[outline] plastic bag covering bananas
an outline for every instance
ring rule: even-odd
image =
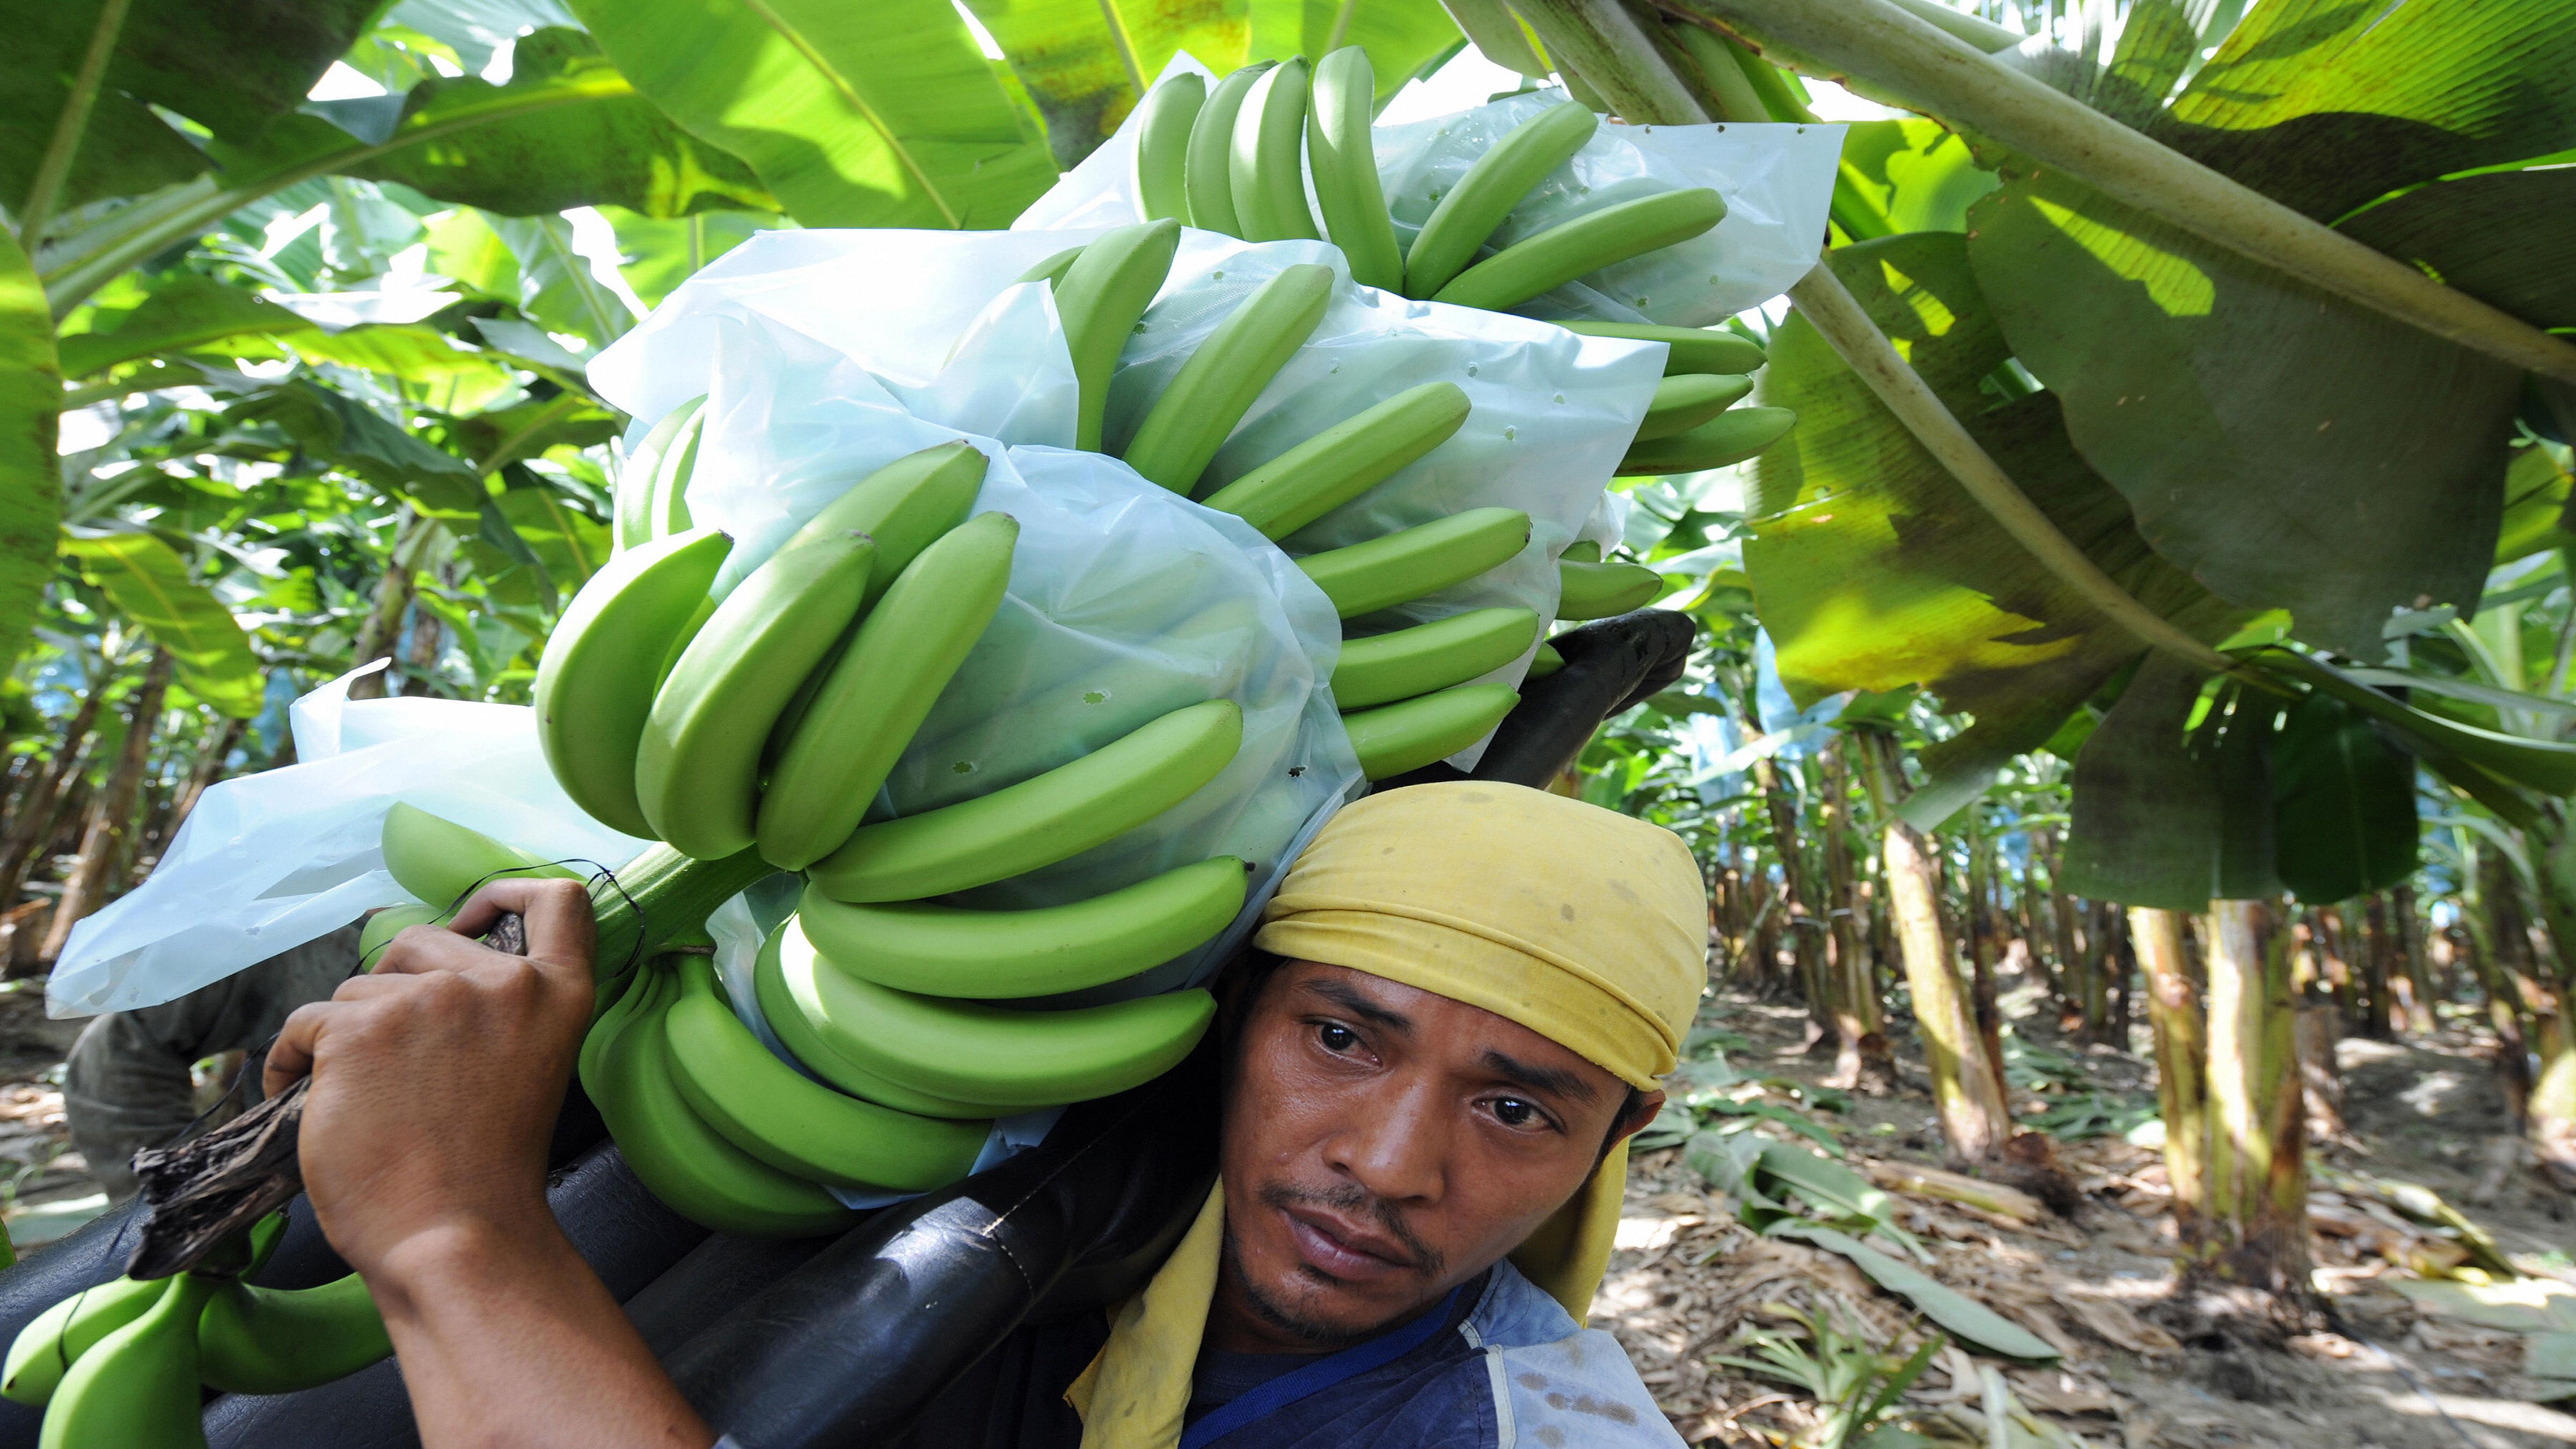
[[[1314,332],[1329,302],[1335,278],[1330,267],[1309,263],[1289,266],[1254,290],[1198,347],[1147,412],[1123,453],[1124,460],[1142,476],[1185,496],[1191,494],[1209,462],[1266,385]]]
[[[1199,703],[1162,716],[1101,749],[1016,784],[955,804],[859,828],[840,849],[810,868],[812,886],[834,899],[863,903],[914,900],[966,890],[1051,865],[1108,841],[1164,812],[1210,782],[1233,760],[1242,743],[1242,709],[1229,699]]]
[[[712,529],[699,529],[629,547],[591,576],[568,604],[540,659],[534,694],[541,743],[553,774],[574,802],[592,817],[626,834],[649,838],[653,833],[636,794],[637,755],[661,675],[702,622],[710,586],[730,549],[730,540]]]
[[[1462,388],[1446,381],[1421,384],[1328,428],[1207,496],[1205,506],[1242,517],[1274,542],[1368,491],[1452,437],[1467,419],[1471,403]]]
[[[445,911],[458,906],[484,881],[504,875],[581,879],[588,873],[568,865],[545,862],[521,849],[398,800],[389,810],[382,825],[381,847],[388,870],[399,885],[425,903]]]
[[[861,611],[876,547],[867,535],[817,529],[809,523],[729,594],[685,648],[653,700],[637,755],[637,798],[654,834],[694,858],[728,857],[753,843],[759,766],[770,731],[802,684]]]
[[[921,552],[860,624],[848,648],[831,667],[785,740],[759,804],[755,827],[762,855],[783,869],[800,869],[838,849],[857,827],[898,758],[1003,601],[1019,526],[1010,515],[988,511],[951,531]]]
[[[1330,683],[1337,703],[1345,711],[1389,703],[1456,685],[1501,668],[1528,651],[1537,639],[1541,620],[1533,609],[1496,607],[1469,611],[1419,625],[1345,643]]]
[[[1328,53],[1315,67],[1307,119],[1307,159],[1313,175],[1318,206],[1329,237],[1344,254],[1355,282],[1388,291],[1402,290],[1404,266],[1377,172],[1372,133],[1375,110],[1375,75],[1365,50],[1354,44]]]
[[[1376,781],[1426,766],[1468,747],[1494,729],[1517,703],[1517,692],[1505,684],[1463,685],[1342,717],[1366,777]]]
[[[832,966],[871,983],[903,991],[961,998],[1026,998],[1074,991],[1135,975],[1198,947],[1221,932],[1241,910],[1247,891],[1245,862],[1231,856],[1182,866],[1096,898],[1025,910],[967,910],[927,903],[853,904],[809,895],[799,913],[807,939]]]
[[[1190,221],[1186,192],[1186,163],[1190,134],[1208,93],[1205,78],[1192,73],[1174,75],[1148,92],[1139,105],[1135,184],[1140,209],[1146,220]]]
[[[1437,202],[1405,257],[1405,285],[1408,295],[1422,299],[1436,294],[1464,269],[1512,210],[1550,174],[1570,160],[1595,133],[1598,118],[1585,106],[1569,101],[1542,111],[1519,124],[1475,161],[1457,184]]]
[[[966,1121],[994,1118],[1014,1110],[1001,1104],[969,1101],[919,1091],[896,1083],[845,1058],[823,1034],[820,1024],[828,1020],[816,958],[810,946],[800,945],[791,960],[785,949],[790,941],[802,941],[800,919],[793,917],[765,941],[755,961],[755,994],[764,1017],[795,1060],[828,1083],[853,1096],[920,1116]]]
[[[1515,509],[1481,507],[1352,545],[1302,557],[1296,563],[1324,592],[1343,619],[1366,614],[1416,599],[1472,578],[1512,558],[1526,545],[1530,532],[1530,516]]]
[[[1725,203],[1712,188],[1688,188],[1654,194],[1587,213],[1516,242],[1458,274],[1434,294],[1434,300],[1490,310],[1505,310],[1579,277],[1651,251],[1691,239],[1715,227],[1725,217]]]
[[[741,1150],[696,1115],[674,1080],[665,1017],[680,995],[680,981],[667,956],[638,971],[618,1007],[596,1025],[582,1052],[581,1078],[632,1170],[659,1199],[688,1218],[714,1230],[758,1237],[815,1236],[849,1224],[856,1215],[814,1183],[786,1173]]]
[[[1213,1017],[1214,999],[1201,988],[1064,1011],[1012,1009],[896,991],[862,980],[817,957],[802,931],[789,929],[781,948],[781,971],[812,984],[816,1000],[809,1025],[839,1056],[889,1080],[928,1093],[969,1096],[1023,1110],[1110,1095],[1150,1080],[1179,1062],[1200,1039]]]
[[[675,1083],[690,1108],[734,1146],[783,1172],[826,1185],[923,1192],[955,1181],[971,1169],[987,1138],[989,1123],[919,1117],[847,1096],[803,1075],[771,1053],[734,1014],[717,989],[710,961],[695,955],[682,961],[682,995],[663,1020]]]

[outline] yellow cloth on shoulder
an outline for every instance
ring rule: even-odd
[[[1689,848],[1671,832],[1598,807],[1522,786],[1466,781],[1385,791],[1346,807],[1318,833],[1266,908],[1256,945],[1279,956],[1347,967],[1479,1007],[1541,1033],[1643,1091],[1673,1069],[1706,980],[1707,909],[1703,876]],[[1223,1247],[1222,1185],[1156,1278],[1117,1314],[1107,1346],[1066,1395],[1085,1421],[1084,1449],[1169,1449],[1178,1442]],[[1605,1268],[1618,1222],[1627,1160],[1622,1142],[1566,1205],[1510,1256],[1515,1266],[1583,1323]]]

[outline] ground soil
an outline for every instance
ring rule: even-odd
[[[2441,1270],[2460,1253],[2442,1236],[2391,1212],[2355,1175],[2420,1184],[2469,1214],[2524,1271],[2576,1281],[2576,1199],[2549,1186],[2515,1151],[2483,1039],[2462,1014],[2432,1038],[2341,1043],[2345,1134],[2315,1147],[2312,1204],[2318,1274],[2333,1330],[2299,1335],[2277,1350],[2186,1345],[2162,1328],[2174,1282],[2173,1232],[2160,1152],[2110,1135],[2058,1143],[2059,1162],[2082,1193],[2071,1217],[2047,1216],[2020,1231],[1937,1199],[1902,1196],[1904,1223],[1934,1249],[1933,1274],[2058,1345],[2065,1357],[2054,1367],[2016,1366],[1947,1349],[1906,1398],[1913,1429],[1931,1439],[1984,1444],[1980,1364],[2001,1368],[2014,1396],[2052,1431],[2093,1446],[2313,1446],[2317,1449],[2494,1449],[2576,1443],[2576,1403],[2536,1404],[2517,1335],[2422,1313],[2391,1284]],[[1911,1310],[1831,1252],[1750,1232],[1672,1148],[1635,1160],[1617,1252],[1595,1318],[1625,1344],[1685,1439],[1694,1444],[1784,1444],[1817,1422],[1811,1395],[1712,1359],[1743,1352],[1746,1333],[1795,1328],[1781,1310],[1823,1311],[1902,1351],[1917,1343]],[[1919,1059],[1900,1041],[1901,1089],[1815,1114],[1856,1157],[1937,1165],[1941,1145]],[[1725,1056],[1736,1072],[1810,1086],[1831,1074],[1831,1055],[1809,1055],[1804,1008],[1717,992],[1701,1023],[1741,1039]],[[2116,1098],[2153,1103],[2144,1027],[2126,1052],[2067,1041],[2033,980],[2005,998],[2017,1037],[2079,1061],[2084,1082]],[[2014,1091],[2024,1116],[2066,1097]],[[2015,1445],[2048,1441],[2016,1429]]]

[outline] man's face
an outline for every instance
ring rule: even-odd
[[[1292,961],[1275,971],[1242,1016],[1221,1147],[1228,1248],[1209,1342],[1233,1351],[1312,1351],[1367,1337],[1437,1299],[1514,1249],[1582,1185],[1599,1158],[1628,1090],[1613,1075],[1529,1029],[1476,1007],[1349,969]],[[1659,1095],[1625,1127],[1641,1126]]]

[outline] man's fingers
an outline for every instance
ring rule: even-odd
[[[488,961],[496,954],[476,940],[433,926],[413,926],[397,934],[380,956],[373,973],[379,976],[416,975],[441,971],[463,971]]]
[[[318,1040],[324,1024],[334,1010],[332,1003],[307,1003],[290,1013],[268,1051],[263,1072],[263,1096],[273,1097],[310,1073]]]
[[[523,918],[528,956],[542,961],[580,966],[586,973],[590,968],[596,941],[595,908],[584,883],[556,878],[505,878],[484,884],[458,913],[448,929],[462,935],[479,937],[490,929],[502,913],[515,913]]]

